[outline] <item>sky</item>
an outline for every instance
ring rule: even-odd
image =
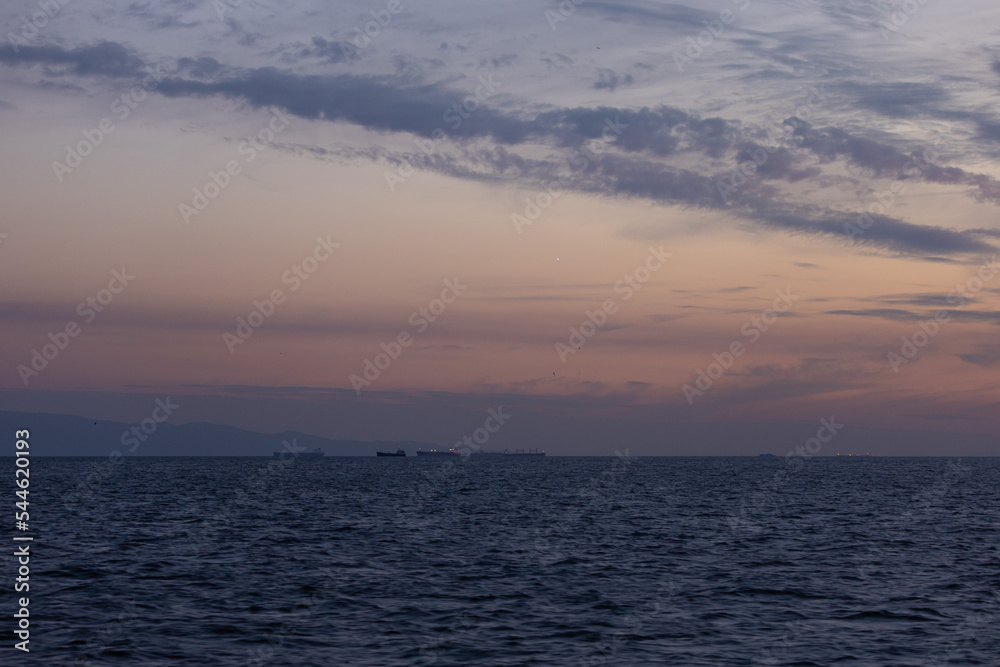
[[[751,454],[794,449],[829,418],[846,426],[822,454],[857,452],[862,442],[880,454],[994,453],[1000,385],[998,214],[1000,203],[1000,8],[988,0],[903,2],[856,0],[721,0],[697,3],[567,1],[134,2],[16,1],[0,6],[0,153],[0,407],[138,422],[166,395],[181,404],[172,421],[224,423],[265,432],[295,429],[330,438],[456,442],[500,407],[512,415],[483,448],[543,447],[556,454]]]

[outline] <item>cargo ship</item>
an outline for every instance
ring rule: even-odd
[[[445,451],[433,450],[429,450],[425,451],[419,448],[416,453],[417,456],[429,456],[442,457],[461,456],[460,451],[454,449],[450,449]]]
[[[406,457],[406,452],[402,449],[397,449],[396,453],[377,451],[376,454],[377,457]]]
[[[515,449],[513,452],[506,448],[503,452],[493,451],[486,451],[472,452],[471,456],[480,457],[522,457],[526,456],[531,457],[543,457],[546,455],[544,450],[530,449]]]

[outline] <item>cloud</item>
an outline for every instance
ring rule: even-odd
[[[482,59],[479,64],[480,69],[489,65],[494,69],[498,69],[507,66],[515,65],[519,61],[519,56],[513,53],[509,53],[486,59]]]
[[[1000,367],[1000,346],[992,345],[979,345],[977,351],[957,354],[958,358],[967,363],[978,366],[985,369],[992,369]]]
[[[179,17],[186,12],[195,12],[201,8],[198,2],[191,0],[160,0],[156,2],[151,2],[143,0],[133,0],[124,9],[124,14],[138,19],[143,22],[147,29],[156,30],[179,28],[193,28],[202,25],[202,21],[184,21]],[[123,10],[116,8],[105,13],[105,17],[110,18],[112,14],[116,14]]]
[[[874,309],[838,310],[826,311],[826,314],[876,318],[892,321],[914,322],[934,318],[934,312],[918,312],[901,309],[885,308],[878,308]],[[974,323],[982,322],[1000,325],[1000,312],[990,311],[948,310],[949,321]]]
[[[814,166],[805,168],[798,168],[799,164],[806,160],[806,156],[798,154],[786,148],[778,148],[770,147],[767,160],[757,167],[755,174],[760,178],[786,180],[792,183],[805,179],[816,177],[822,173],[820,168]],[[753,155],[761,155],[760,151],[764,147],[754,142],[750,142],[741,147],[741,151],[737,154],[736,159],[740,162],[744,162]]]
[[[865,388],[869,382],[865,379],[869,374],[864,367],[845,363],[837,359],[806,357],[788,364],[766,364],[748,365],[729,373],[726,382],[721,383],[699,400],[703,403],[717,409],[723,406],[796,399]]]
[[[978,200],[1000,204],[1000,184],[992,177],[938,164],[934,151],[905,150],[837,127],[816,128],[795,116],[783,122],[784,136],[761,143],[761,129],[720,117],[706,117],[667,105],[637,108],[599,107],[522,107],[507,97],[502,104],[476,98],[445,83],[425,82],[411,74],[394,76],[300,74],[271,67],[229,70],[213,58],[179,59],[175,76],[163,79],[156,91],[169,97],[223,97],[248,103],[252,107],[279,107],[301,118],[354,124],[375,131],[413,134],[419,137],[448,138],[448,145],[428,152],[396,153],[377,146],[334,153],[318,147],[301,149],[317,156],[407,162],[417,167],[465,179],[517,182],[533,188],[554,184],[579,192],[610,197],[642,198],[659,203],[723,211],[735,218],[774,230],[823,237],[848,245],[936,261],[994,250],[988,239],[999,238],[994,230],[956,230],[937,226],[919,225],[885,215],[872,216],[873,224],[851,242],[844,229],[857,223],[857,214],[792,201],[780,187],[780,181],[824,187],[823,167],[838,161],[871,171],[874,177],[967,186]],[[131,50],[120,44],[106,42],[69,50],[54,46],[25,48],[15,54],[10,47],[0,48],[0,62],[10,65],[45,64],[82,76],[128,77],[141,71],[143,61]],[[856,86],[865,103],[908,113],[919,106],[936,104],[947,96],[937,87],[923,84],[900,84],[886,92]],[[738,165],[753,154],[767,154],[751,176],[724,201],[719,187],[730,174],[717,171],[727,161]],[[305,51],[334,58],[338,50],[335,43],[316,37]],[[469,85],[503,95],[504,83],[491,75]],[[623,81],[612,70],[601,70],[610,90]],[[663,10],[684,18],[699,13],[671,5]],[[615,10],[630,16],[654,9],[631,6]]]
[[[880,297],[876,297],[876,300],[883,303],[947,309],[952,307],[956,304],[949,302],[947,295],[941,294],[902,294],[898,295],[891,295]],[[963,297],[966,304],[972,303],[976,303],[977,299],[967,296]]]
[[[591,13],[602,15],[604,19],[615,22],[625,22],[636,23],[646,26],[653,24],[664,26],[680,26],[700,30],[704,30],[704,21],[718,20],[719,13],[698,9],[677,3],[603,2],[591,2],[579,4],[578,9]]]
[[[300,44],[293,50],[294,54],[300,58],[317,58],[331,64],[342,63],[360,56],[364,52],[349,43],[335,40],[329,40],[320,36],[314,36],[309,44]]]
[[[184,74],[199,79],[209,78],[220,74],[225,68],[219,61],[214,58],[202,56],[196,59],[186,57],[178,59],[175,73]]]
[[[987,175],[971,173],[958,168],[941,166],[935,161],[941,156],[932,148],[906,153],[894,147],[832,127],[814,129],[809,123],[793,117],[785,122],[793,128],[793,135],[800,147],[814,154],[824,163],[843,157],[850,163],[860,168],[870,170],[874,176],[898,179],[910,179],[950,185],[966,185],[975,187],[974,196],[981,200],[1000,204],[1000,182]]]
[[[890,117],[901,118],[910,118],[937,113],[943,103],[949,101],[950,95],[941,85],[910,82],[886,82],[870,84],[866,83],[850,82],[843,86],[847,93],[853,97],[860,106]]]
[[[593,83],[593,88],[599,90],[606,89],[613,92],[621,85],[630,85],[634,83],[634,77],[630,74],[619,74],[609,69],[600,68],[598,79]]]
[[[674,321],[680,319],[687,317],[687,315],[681,314],[652,314],[647,317],[655,323],[660,324],[666,322]]]
[[[826,314],[833,315],[843,315],[859,317],[866,317],[875,318],[893,321],[915,322],[922,318],[921,314],[911,311],[901,309],[885,308],[879,308],[877,309],[845,310],[838,310],[826,311]]]
[[[22,46],[16,49],[10,45],[0,46],[0,63],[15,66],[46,65],[55,68],[54,74],[71,74],[82,76],[131,77],[144,73],[144,62],[129,48],[114,42],[102,41],[93,45],[67,49],[56,46]]]
[[[437,129],[457,137],[491,137],[500,143],[514,143],[526,140],[532,129],[525,121],[482,107],[465,119],[452,109],[465,103],[467,96],[437,84],[410,86],[399,85],[390,77],[369,77],[344,74],[332,76],[291,74],[269,67],[249,70],[237,76],[206,82],[175,78],[164,79],[157,90],[168,97],[203,97],[218,96],[244,100],[254,107],[280,106],[296,116],[313,120],[344,121],[375,130],[410,133],[429,138]]]

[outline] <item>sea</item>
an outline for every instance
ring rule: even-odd
[[[315,460],[247,458],[36,458],[31,463],[30,593],[10,594],[17,565],[9,554],[3,561],[2,665],[491,666],[496,665],[863,666],[1000,665],[1000,458],[757,457],[633,457],[624,452],[610,457],[383,458],[329,457]],[[13,649],[15,597],[30,597],[30,654]],[[5,478],[13,479],[13,461],[4,459]]]

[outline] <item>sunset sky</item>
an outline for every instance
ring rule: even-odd
[[[773,443],[764,431],[809,435],[822,417],[887,434],[881,453],[952,454],[943,444],[907,445],[908,431],[935,433],[962,452],[961,437],[999,435],[1000,375],[1000,223],[1000,10],[994,0],[904,3],[867,0],[720,0],[696,3],[567,1],[144,2],[52,1],[51,6],[18,0],[0,6],[0,178],[0,408],[130,421],[147,417],[155,397],[170,395],[181,404],[175,422],[208,421],[268,432],[293,429],[333,438],[426,440],[448,445],[483,423],[488,408],[502,406],[514,416],[487,448],[544,447],[557,454],[728,454],[785,453],[802,439]],[[44,364],[32,351],[67,343]],[[743,350],[728,369],[726,354],[735,344]]]

